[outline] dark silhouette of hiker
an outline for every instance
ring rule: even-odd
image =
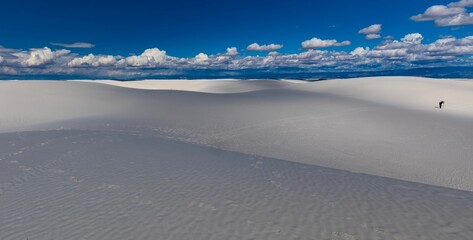
[[[444,101],[440,101],[439,103],[439,107],[441,110],[444,103]]]

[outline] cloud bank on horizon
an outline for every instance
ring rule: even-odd
[[[147,48],[140,53],[126,56],[93,52],[95,44],[84,42],[62,43],[51,43],[43,48],[17,49],[0,46],[0,75],[8,76],[43,75],[73,75],[104,78],[110,78],[178,75],[190,70],[223,71],[274,70],[289,68],[307,72],[326,71],[350,71],[404,69],[420,66],[470,66],[473,62],[473,34],[457,37],[450,35],[441,36],[436,39],[427,39],[419,32],[406,33],[404,36],[394,39],[389,35],[381,36],[390,32],[382,23],[374,23],[370,25],[360,26],[358,32],[352,32],[352,36],[364,36],[366,45],[354,45],[351,40],[326,38],[316,36],[306,39],[300,39],[299,51],[294,53],[281,52],[287,45],[280,42],[266,43],[253,42],[240,50],[235,46],[230,46],[223,52],[210,54],[202,52],[192,57],[178,57],[169,55],[167,51],[157,47]],[[473,5],[473,0],[462,0],[442,5],[434,5],[427,8],[424,12],[410,17],[412,22],[424,22],[433,21],[437,27],[473,25],[473,13],[467,12]],[[370,42],[380,39],[375,45],[367,46]],[[80,49],[89,53],[79,53],[74,49]]]

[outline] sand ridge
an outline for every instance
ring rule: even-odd
[[[445,101],[448,106],[444,111],[454,114],[467,115],[473,117],[473,104],[471,100],[471,95],[473,91],[473,81],[460,79],[432,79],[417,77],[368,77],[366,78],[338,79],[315,81],[293,80],[245,80],[229,79],[207,80],[151,80],[129,81],[97,80],[76,80],[83,82],[91,82],[136,89],[188,91],[208,93],[237,93],[275,89],[295,89],[303,91],[308,91],[316,93],[329,93],[335,95],[363,100],[405,108],[410,108],[418,110],[432,109],[438,107],[438,102]]]

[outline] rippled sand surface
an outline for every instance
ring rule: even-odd
[[[52,131],[0,134],[1,153],[0,238],[5,239],[185,239],[467,239],[473,235],[473,193],[379,177],[248,155],[174,141],[145,133],[130,133],[106,131],[63,131]]]

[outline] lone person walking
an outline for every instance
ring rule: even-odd
[[[444,103],[444,101],[440,101],[439,103],[439,107],[441,110]]]

